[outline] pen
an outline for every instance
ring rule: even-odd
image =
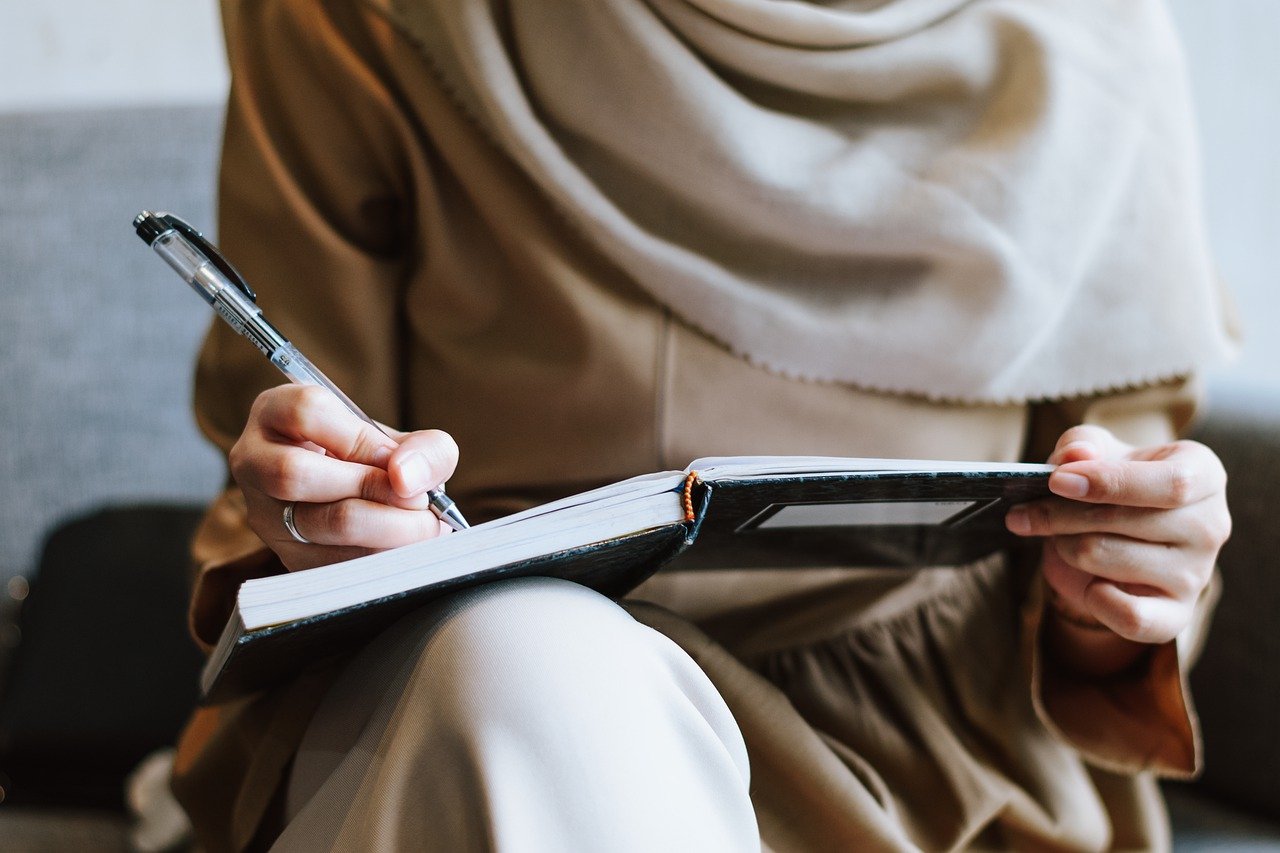
[[[236,331],[248,339],[292,382],[302,385],[318,385],[327,388],[355,415],[385,435],[385,431],[317,368],[265,318],[256,304],[256,295],[242,277],[220,252],[197,231],[177,216],[167,213],[154,213],[144,210],[132,221],[138,236],[151,247]],[[470,527],[461,512],[440,486],[429,492],[430,507],[451,529],[460,530]]]

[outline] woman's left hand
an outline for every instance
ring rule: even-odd
[[[1066,431],[1048,461],[1059,466],[1049,479],[1050,490],[1060,496],[1012,508],[1005,519],[1009,529],[1018,535],[1046,537],[1042,571],[1056,598],[1053,606],[1070,624],[1102,626],[1136,644],[1160,644],[1173,639],[1190,623],[1197,600],[1212,578],[1217,553],[1230,534],[1231,522],[1225,499],[1226,474],[1216,455],[1202,444],[1185,440],[1139,449],[1123,442],[1101,427],[1084,425]]]

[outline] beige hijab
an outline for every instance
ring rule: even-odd
[[[1152,382],[1190,372],[1231,350],[1204,236],[1187,82],[1171,22],[1158,0],[505,0],[380,0],[386,13],[419,45],[459,104],[595,248],[671,311],[750,360],[786,375],[963,402],[1010,402],[1068,396]]]

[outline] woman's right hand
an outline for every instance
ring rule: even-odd
[[[390,439],[359,419],[325,388],[284,384],[261,393],[253,405],[245,428],[229,455],[231,473],[245,496],[249,525],[290,570],[315,567],[438,536],[450,529],[429,509],[429,490],[447,481],[458,461],[458,448],[449,435],[436,429],[403,434],[389,429]],[[291,502],[296,530],[308,543],[296,541],[284,525],[283,512]]]

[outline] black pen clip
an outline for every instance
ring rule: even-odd
[[[201,233],[179,217],[171,213],[162,213],[154,214],[159,219],[177,231],[185,238],[194,244],[226,278],[251,301],[256,303],[256,294],[239,273],[211,242],[205,239]]]

